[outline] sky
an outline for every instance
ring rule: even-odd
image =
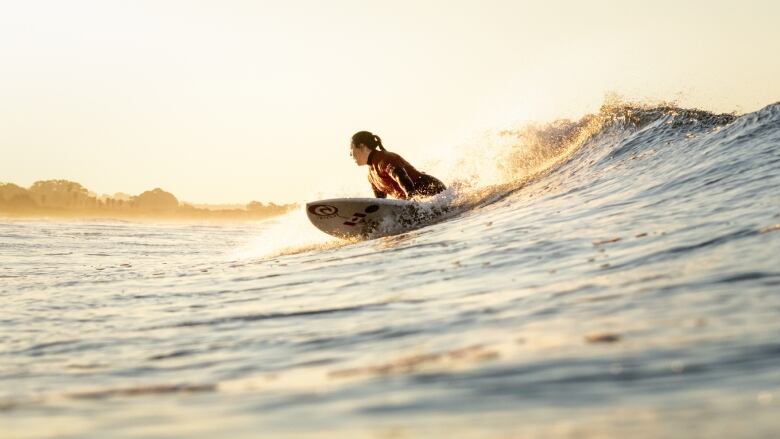
[[[606,95],[616,93],[633,102],[674,101],[683,106],[719,112],[750,112],[780,100],[780,1],[644,1],[398,0],[391,2],[336,0],[240,1],[7,0],[0,2],[0,181],[27,186],[38,180],[61,178],[76,181],[98,194],[139,193],[159,186],[183,200],[196,203],[303,202],[330,196],[371,196],[363,168],[356,167],[349,157],[349,138],[358,130],[379,133],[388,147],[414,163],[432,159],[481,132],[565,117],[574,118],[598,109]]]

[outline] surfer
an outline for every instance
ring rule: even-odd
[[[385,149],[379,136],[367,131],[360,131],[352,136],[350,155],[358,166],[368,165],[369,169],[368,178],[376,198],[385,198],[389,195],[395,198],[405,200],[417,196],[432,196],[444,191],[446,187],[441,181],[434,177],[419,171],[399,155]]]

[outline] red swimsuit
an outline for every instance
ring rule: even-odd
[[[407,199],[407,193],[396,180],[393,176],[400,170],[404,170],[414,185],[414,192],[409,196],[418,195],[429,196],[434,195],[446,189],[445,185],[437,179],[417,170],[399,155],[388,151],[373,150],[369,155],[368,160],[369,171],[368,178],[375,195],[380,198],[384,198],[388,195],[398,199]]]

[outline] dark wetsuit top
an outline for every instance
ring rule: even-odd
[[[445,185],[437,179],[416,169],[399,155],[388,151],[373,150],[369,155],[368,160],[369,171],[368,178],[375,196],[379,198],[384,198],[388,195],[398,199],[406,199],[416,196],[432,196],[446,189]]]

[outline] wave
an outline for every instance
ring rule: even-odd
[[[759,111],[739,116],[733,113],[714,113],[699,109],[682,108],[670,103],[629,103],[614,99],[604,103],[598,111],[575,120],[561,119],[546,123],[528,123],[516,127],[485,133],[470,143],[453,148],[449,154],[426,167],[449,184],[448,190],[436,197],[420,201],[423,208],[439,212],[443,206],[448,206],[448,215],[436,217],[435,221],[451,218],[471,209],[501,200],[535,182],[543,182],[551,188],[573,177],[596,178],[620,162],[640,158],[669,147],[708,149],[708,145],[717,144],[724,148],[758,138],[768,142],[779,142],[780,102],[770,105]],[[320,234],[302,231],[308,226],[301,212],[295,211],[279,219],[273,232],[264,233],[262,251],[245,253],[254,256],[276,256],[336,248],[353,242],[328,240]]]

